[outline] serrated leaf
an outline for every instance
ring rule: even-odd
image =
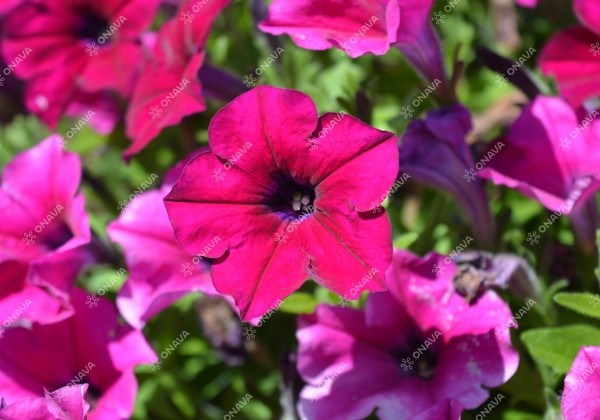
[[[561,374],[568,372],[577,354],[582,346],[600,346],[600,329],[584,324],[578,324],[562,327],[534,329],[525,332],[520,336],[532,357],[537,361],[548,365]]]
[[[558,304],[574,311],[580,314],[595,318],[600,319],[600,296],[587,293],[568,293],[565,292],[556,294],[553,300]]]

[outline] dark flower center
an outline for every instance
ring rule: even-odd
[[[102,391],[98,388],[88,382],[88,387],[85,399],[88,403],[90,406],[90,411],[93,411],[102,395]]]
[[[416,333],[410,345],[402,348],[395,352],[395,357],[399,364],[402,374],[408,377],[418,377],[422,379],[430,379],[434,376],[439,360],[439,354],[442,343],[441,333],[434,331],[429,334]]]
[[[41,234],[41,244],[49,250],[56,250],[61,246],[74,237],[73,232],[67,224],[63,222],[57,222],[55,226],[50,226],[40,232]],[[42,227],[39,224],[38,227]]]
[[[79,13],[79,19],[75,28],[75,35],[85,41],[98,42],[99,37],[109,28],[109,22],[105,18],[90,10],[84,10]]]
[[[311,185],[302,185],[293,180],[285,178],[280,181],[277,190],[267,199],[265,203],[271,210],[279,215],[284,219],[297,219],[302,218],[314,212],[314,202],[316,197],[315,188]]]

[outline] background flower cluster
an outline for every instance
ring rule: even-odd
[[[7,0],[0,9],[0,419],[328,419],[600,419],[600,289],[598,203],[600,184],[600,7],[595,0],[271,0]]]

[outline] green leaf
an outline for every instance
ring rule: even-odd
[[[600,296],[587,293],[567,293],[563,292],[555,295],[553,300],[558,304],[586,316],[600,319]]]
[[[309,314],[313,313],[318,302],[311,294],[298,292],[293,294],[286,299],[280,307],[281,311],[294,314]]]
[[[535,360],[541,363],[549,365],[559,373],[566,373],[570,368],[575,357],[582,346],[600,346],[600,330],[594,327],[583,324],[576,324],[563,327],[547,328],[543,328],[531,330],[524,332],[521,337],[529,352]]]

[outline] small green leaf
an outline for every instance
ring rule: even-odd
[[[600,296],[587,293],[563,293],[565,292],[556,294],[553,300],[558,304],[586,316],[600,319]]]
[[[309,314],[313,313],[318,302],[311,294],[298,292],[300,293],[295,293],[285,299],[283,303],[280,307],[281,311],[294,314]]]
[[[594,327],[583,324],[576,324],[563,327],[534,329],[524,332],[521,337],[529,352],[536,361],[549,365],[559,373],[566,373],[570,368],[575,357],[582,346],[600,346],[600,330]]]

